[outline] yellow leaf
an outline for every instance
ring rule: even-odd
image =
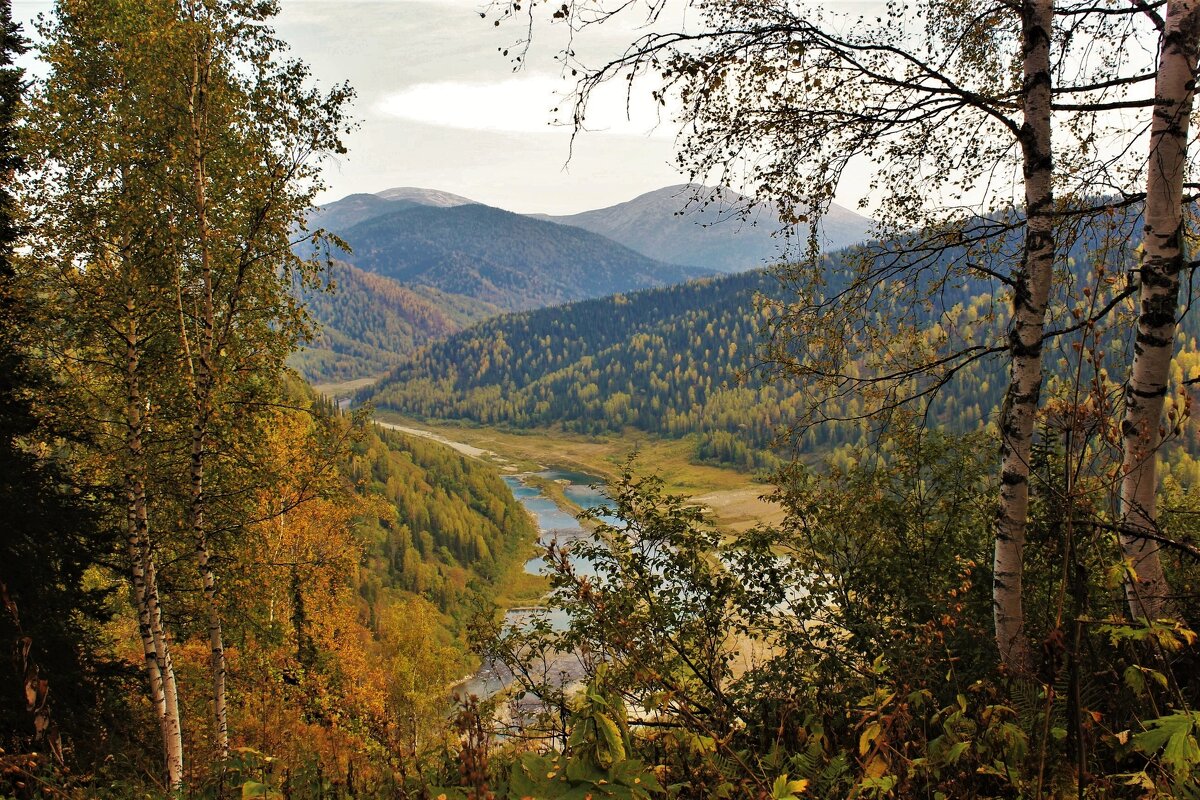
[[[881,729],[879,723],[871,723],[863,732],[860,737],[859,745],[860,755],[865,755],[871,748],[875,739],[879,736]]]
[[[889,766],[886,760],[881,756],[877,754],[870,759],[866,766],[864,772],[867,777],[872,779],[879,778],[888,773]]]

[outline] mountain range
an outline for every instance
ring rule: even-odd
[[[416,348],[501,312],[527,310],[683,282],[715,272],[748,269],[773,259],[782,240],[772,236],[782,225],[777,216],[760,211],[743,219],[733,218],[731,208],[745,204],[741,195],[688,185],[664,188],[619,205],[566,217],[516,214],[440,190],[399,187],[372,194],[354,194],[314,210],[307,221],[309,230],[324,229],[347,246],[331,245],[332,277],[339,288],[336,293],[306,296],[311,315],[322,325],[322,334],[292,364],[314,381],[344,380],[381,374]],[[870,222],[844,209],[833,208],[822,229],[831,243],[861,240]],[[685,209],[691,196],[707,196],[710,201]]]
[[[559,225],[479,204],[440,207],[406,204],[401,208],[357,223],[339,234],[353,250],[336,256],[358,267],[410,286],[425,286],[491,303],[506,310],[523,310],[631,290],[681,282],[705,274],[709,271],[650,259],[604,237],[576,227]]]

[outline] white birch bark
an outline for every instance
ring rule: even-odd
[[[1053,0],[1024,0],[1021,5],[1024,72],[1022,94],[1024,121],[1020,133],[1024,173],[1027,222],[1022,262],[1014,276],[1013,315],[1009,333],[1010,381],[1001,412],[1001,477],[1000,506],[995,524],[994,581],[993,591],[995,638],[1002,662],[1014,672],[1030,669],[1030,649],[1024,629],[1022,570],[1029,500],[1029,470],[1034,424],[1042,383],[1042,343],[1055,254],[1053,223],[1049,214],[1053,205],[1052,172],[1050,37],[1053,21]]]
[[[1161,441],[1160,427],[1173,350],[1181,271],[1184,263],[1182,197],[1200,37],[1200,2],[1196,0],[1169,0],[1161,39],[1149,152],[1139,311],[1133,359],[1125,392],[1125,415],[1122,426],[1123,452],[1121,495],[1121,542],[1124,555],[1137,577],[1127,583],[1127,600],[1132,617],[1154,619],[1164,615],[1170,593],[1159,555],[1159,544],[1144,534],[1156,532],[1157,451]]]
[[[207,608],[213,705],[214,739],[218,756],[223,760],[229,758],[226,671],[222,621],[216,591],[216,583],[206,525],[205,465],[208,430],[211,420],[215,376],[213,369],[215,316],[213,278],[209,240],[204,141],[207,110],[208,50],[197,43],[193,56],[192,84],[189,103],[189,114],[191,122],[194,196],[201,277],[201,327],[196,345],[197,357],[193,372],[194,414],[191,439],[190,470],[191,496],[189,520],[194,542],[198,567]]]
[[[135,320],[136,307],[132,295],[126,302],[128,326],[126,332],[126,471],[124,479],[127,503],[127,551],[130,562],[131,578],[151,702],[162,736],[168,785],[173,792],[181,789],[183,780],[183,750],[177,686],[169,642],[163,626],[156,572],[150,546],[149,515],[144,468],[144,440],[145,422],[140,377],[139,336]]]

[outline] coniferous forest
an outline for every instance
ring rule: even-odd
[[[724,270],[749,252],[719,229],[689,239],[686,207],[660,216],[668,188],[593,213],[518,215],[445,191],[406,187],[327,201],[359,122],[382,105],[307,65],[277,31],[290,0],[59,0],[34,22],[15,23],[12,0],[0,1],[0,798],[546,799],[769,798],[1200,798],[1200,436],[1192,407],[1200,366],[1193,302],[1200,158],[1193,123],[1200,50],[1199,0],[883,3],[863,9],[788,0],[491,2],[463,21],[513,33],[497,58],[520,71],[553,37],[572,149],[590,132],[609,86],[654,105],[694,204],[795,237],[776,265],[716,276],[686,260],[707,242]],[[765,493],[774,514],[733,524],[721,497]],[[441,4],[364,4],[354,14],[422,14]],[[589,48],[597,29],[623,40],[606,60]],[[356,382],[357,395],[329,396],[307,380]],[[856,185],[868,219],[835,204]],[[522,157],[514,135],[488,161]],[[616,242],[652,242],[652,257]]]

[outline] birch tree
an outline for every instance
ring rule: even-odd
[[[1129,56],[1153,24],[1143,8],[1112,3],[986,3],[924,2],[914,6],[887,5],[868,17],[778,0],[737,3],[688,2],[686,22],[672,30],[670,3],[566,4],[553,15],[578,35],[638,6],[646,11],[648,30],[616,58],[588,66],[574,37],[562,59],[582,76],[573,97],[576,133],[587,129],[589,101],[606,83],[654,76],[653,95],[681,124],[679,164],[696,181],[717,180],[754,189],[755,200],[776,205],[786,221],[810,223],[810,238],[793,249],[778,273],[795,300],[774,305],[764,358],[769,374],[798,386],[811,397],[805,425],[836,418],[851,395],[861,401],[862,419],[877,421],[907,403],[922,408],[962,370],[979,359],[1004,357],[1010,362],[1010,382],[997,423],[1001,433],[1000,501],[995,524],[995,634],[1000,658],[1019,671],[1028,665],[1021,582],[1034,421],[1041,391],[1044,343],[1097,321],[1063,316],[1065,289],[1053,280],[1066,238],[1103,237],[1118,229],[1139,195],[1129,188],[1143,167],[1101,143],[1123,131],[1111,113],[1146,105],[1127,93],[1153,78]],[[848,269],[833,273],[818,255],[820,219],[835,195],[866,164],[878,240],[859,250]],[[1006,295],[1010,304],[974,326],[959,325],[948,315],[954,297],[983,294]],[[1006,342],[987,338],[997,318],[1010,326]],[[502,4],[501,16],[533,15],[528,5]]]
[[[343,85],[325,94],[310,87],[309,71],[302,63],[280,59],[286,46],[265,27],[277,6],[236,0],[194,0],[181,4],[181,22],[186,34],[186,118],[183,122],[186,181],[176,184],[187,255],[178,276],[179,330],[190,416],[188,524],[205,601],[211,659],[214,742],[220,758],[229,754],[225,653],[212,532],[230,530],[211,518],[210,490],[213,461],[221,457],[220,438],[253,427],[276,389],[283,362],[308,330],[306,316],[290,292],[295,282],[315,281],[318,264],[297,258],[291,250],[293,228],[310,206],[319,185],[318,168],[323,155],[343,151],[339,137],[347,125],[342,108],[351,91]]]
[[[114,3],[62,2],[57,15],[42,31],[47,40],[42,54],[51,71],[38,96],[31,127],[34,174],[27,197],[39,222],[33,234],[44,294],[70,313],[60,315],[57,329],[45,339],[59,369],[84,396],[90,421],[99,435],[94,461],[110,483],[126,536],[126,567],[143,650],[149,697],[161,733],[167,786],[182,785],[184,764],[178,688],[158,578],[158,548],[154,541],[152,504],[157,502],[152,475],[164,468],[160,455],[172,432],[166,383],[173,368],[174,339],[169,323],[172,304],[164,282],[175,254],[170,242],[157,241],[143,220],[156,217],[165,203],[160,168],[173,132],[158,110],[172,101],[164,67],[172,49],[169,11],[152,5],[131,16]]]
[[[305,314],[290,292],[296,284],[316,280],[318,264],[294,257],[291,238],[319,186],[319,162],[327,153],[340,152],[348,87],[318,91],[303,64],[286,58],[285,47],[266,25],[278,6],[263,2],[125,3],[120,0],[63,0],[46,31],[45,58],[52,68],[42,90],[34,146],[41,158],[29,193],[40,221],[34,239],[47,289],[66,309],[59,362],[91,396],[96,422],[110,432],[112,444],[95,454],[118,481],[128,534],[127,555],[132,597],[141,629],[151,704],[162,725],[168,785],[179,787],[183,772],[179,688],[174,676],[168,603],[191,604],[187,593],[163,597],[156,552],[166,551],[175,571],[184,552],[193,554],[211,656],[212,740],[219,759],[228,755],[226,672],[217,562],[229,535],[255,519],[253,490],[259,482],[238,443],[253,436],[278,395],[284,360],[307,329]]]
[[[1129,610],[1135,618],[1154,620],[1167,612],[1170,589],[1163,572],[1156,533],[1157,456],[1162,437],[1161,428],[1175,339],[1181,273],[1185,265],[1184,232],[1184,184],[1188,166],[1188,142],[1200,50],[1200,4],[1191,0],[1169,0],[1159,47],[1150,137],[1140,274],[1140,296],[1133,357],[1125,390],[1125,411],[1122,430],[1124,448],[1121,475],[1121,544],[1135,576],[1127,584]]]

